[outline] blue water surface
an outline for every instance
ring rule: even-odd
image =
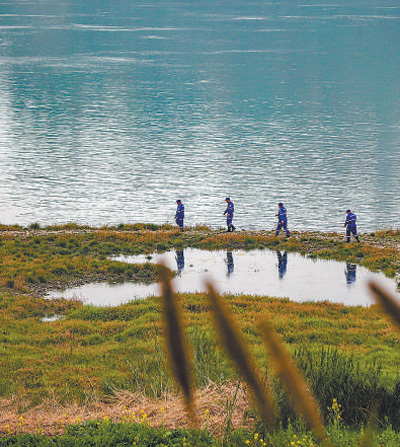
[[[186,207],[186,224],[204,223],[216,227],[224,225],[225,196],[230,195],[236,206],[235,225],[251,229],[274,228],[277,202],[283,200],[288,210],[289,228],[301,230],[341,230],[347,207],[357,213],[360,232],[400,226],[400,4],[393,0],[306,1],[214,1],[48,0],[44,1],[0,0],[0,223],[40,224],[75,222],[96,225],[135,222],[173,222],[176,198],[181,198]]]

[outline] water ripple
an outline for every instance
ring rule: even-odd
[[[232,8],[179,2],[131,4],[115,1],[113,8],[83,5],[15,2],[0,2],[0,97],[0,222],[51,223],[72,221],[97,225],[125,222],[173,222],[177,195],[185,202],[187,224],[205,223],[213,227],[224,226],[225,196],[230,195],[235,203],[237,228],[274,228],[277,201],[287,204],[291,229],[343,230],[344,210],[352,207],[358,216],[361,231],[397,226],[400,220],[400,107],[398,20],[400,8],[348,3],[344,5],[248,2],[233,2]]]

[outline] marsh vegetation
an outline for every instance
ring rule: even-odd
[[[99,430],[104,422],[73,426],[79,408],[86,408],[82,417],[86,420],[101,418],[108,414],[110,403],[121,392],[140,397],[143,409],[150,400],[161,407],[176,400],[177,388],[168,371],[163,342],[162,310],[158,298],[135,301],[113,308],[86,306],[77,301],[43,299],[43,293],[50,288],[91,281],[95,278],[154,281],[157,277],[155,266],[126,264],[109,260],[110,255],[147,253],[179,247],[218,248],[279,248],[315,256],[356,262],[394,277],[399,273],[399,231],[379,232],[364,236],[362,244],[344,244],[341,235],[299,233],[289,240],[279,239],[268,233],[223,234],[202,228],[192,229],[182,234],[171,228],[111,228],[95,229],[65,226],[42,229],[2,228],[0,245],[1,259],[0,285],[1,319],[0,392],[3,408],[9,408],[2,414],[0,423],[4,434],[40,430],[37,408],[56,408],[67,413],[62,429],[69,436],[77,431]],[[373,414],[388,438],[395,439],[399,428],[400,386],[398,375],[400,364],[399,336],[392,324],[376,306],[364,308],[328,303],[299,303],[267,297],[229,295],[224,298],[258,364],[263,380],[270,382],[277,400],[279,429],[272,445],[280,446],[293,441],[291,436],[303,434],[311,446],[316,441],[303,425],[281,385],[272,374],[256,323],[260,316],[265,316],[282,339],[306,378],[321,409],[324,422],[337,428],[350,446],[351,433],[360,432]],[[210,386],[246,389],[236,369],[223,353],[210,318],[210,306],[205,294],[182,294],[177,296],[185,323],[185,331],[192,347],[197,389],[202,390]],[[239,408],[234,392],[229,399],[221,397],[215,405],[215,414],[231,415],[229,445],[255,445],[254,433],[264,436],[261,421],[248,400]],[[212,425],[212,416],[203,420],[201,427],[222,438],[227,421]],[[115,412],[109,415],[110,432],[127,430],[120,416]],[[47,435],[60,433],[60,417],[41,428]],[[340,406],[340,427],[331,416],[334,401]],[[167,420],[154,412],[147,418],[158,425]],[[139,410],[134,398],[127,401],[130,412]],[[54,315],[64,315],[63,319],[47,322],[40,319]],[[180,420],[175,414],[168,422],[168,430],[175,428],[173,420]],[[88,410],[93,405],[100,405],[94,413]],[[128,427],[135,431],[136,420]],[[21,424],[20,417],[32,422]],[[71,430],[63,427],[72,424]]]

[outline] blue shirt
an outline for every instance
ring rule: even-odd
[[[284,222],[288,221],[287,220],[286,208],[283,205],[281,208],[280,206],[278,213],[278,217],[279,221]]]
[[[184,206],[181,202],[181,204],[178,204],[175,217],[177,219],[183,219],[184,217]]]
[[[227,207],[224,213],[224,214],[228,214],[228,216],[232,217],[234,212],[234,205],[232,201],[230,201],[227,203]]]
[[[345,225],[355,225],[356,223],[356,215],[353,213],[351,212],[347,214],[346,219]]]

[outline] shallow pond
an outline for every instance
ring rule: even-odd
[[[396,282],[392,279],[387,278],[381,273],[374,273],[360,266],[343,262],[310,259],[295,253],[278,252],[267,250],[207,251],[189,248],[184,250],[175,250],[161,254],[129,256],[120,256],[112,259],[130,263],[159,262],[162,258],[169,267],[178,273],[173,283],[177,292],[195,292],[204,290],[204,281],[207,277],[212,279],[221,293],[264,295],[276,297],[287,297],[294,301],[328,301],[350,305],[368,305],[373,303],[365,285],[368,279],[376,279],[389,291],[396,293]],[[105,306],[115,306],[135,299],[159,294],[159,284],[124,283],[120,284],[96,283],[50,293],[47,298],[65,297],[81,299],[84,303]]]

